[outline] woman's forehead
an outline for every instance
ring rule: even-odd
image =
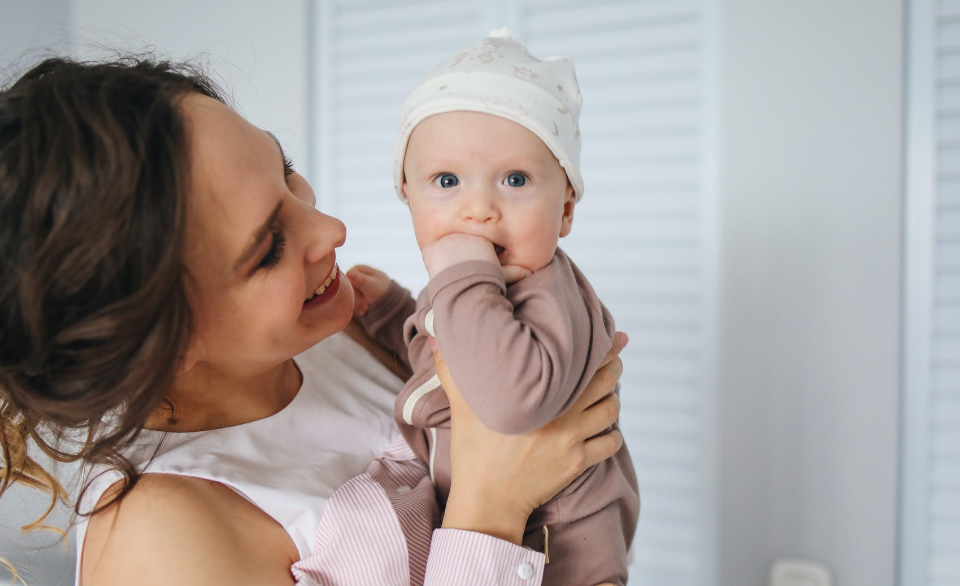
[[[194,244],[188,248],[188,259],[192,257],[218,273],[232,273],[234,257],[239,256],[248,238],[275,207],[277,195],[283,187],[282,160],[276,145],[267,133],[251,124],[226,106],[205,96],[189,95],[182,104],[186,122],[190,162],[189,185],[189,212],[188,243]]]

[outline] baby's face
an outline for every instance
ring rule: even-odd
[[[547,265],[555,253],[558,238],[567,235],[571,229],[575,198],[573,189],[557,159],[543,142],[525,127],[500,117],[483,113],[459,111],[434,115],[421,122],[411,134],[405,156],[403,190],[409,202],[418,244],[421,249],[448,234],[463,233],[482,237],[492,242],[502,265],[516,265],[535,271]]]

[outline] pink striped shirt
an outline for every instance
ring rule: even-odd
[[[293,565],[292,570],[298,586],[403,586],[412,585],[437,586],[475,586],[479,585],[530,586],[541,583],[545,559],[543,554],[484,534],[454,529],[437,529],[440,517],[434,489],[427,468],[419,462],[402,437],[398,437],[371,465],[366,472],[347,481],[330,498],[321,518],[312,553]]]

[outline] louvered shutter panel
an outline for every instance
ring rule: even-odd
[[[623,356],[626,366],[622,381],[622,430],[636,466],[641,489],[641,518],[634,546],[631,582],[637,584],[704,586],[714,583],[714,410],[715,255],[717,177],[712,173],[714,120],[711,107],[718,88],[711,86],[712,20],[701,2],[682,0],[626,0],[601,2],[519,1],[519,29],[534,55],[563,55],[574,59],[584,101],[581,119],[585,196],[576,211],[573,233],[561,244],[588,276],[617,321],[617,328],[629,333],[632,339]]]
[[[318,93],[325,122],[318,127],[320,204],[348,225],[348,242],[342,257],[384,268],[416,293],[426,282],[406,209],[393,197],[390,166],[400,104],[419,79],[443,57],[505,23],[538,56],[561,55],[574,59],[584,99],[582,116],[584,199],[576,208],[573,233],[560,243],[587,275],[631,341],[624,354],[622,429],[639,473],[642,507],[630,583],[664,586],[709,586],[716,583],[714,567],[715,511],[714,500],[716,276],[717,252],[716,95],[717,17],[706,1],[672,0],[569,1],[517,0],[480,4],[432,2],[394,8],[390,3],[325,2],[315,28],[328,57],[322,57]],[[342,50],[349,37],[351,47],[363,43],[364,57]]]
[[[960,0],[924,0],[911,2],[910,58],[908,64],[907,222],[905,263],[904,414],[903,490],[900,585],[905,586],[960,586]]]

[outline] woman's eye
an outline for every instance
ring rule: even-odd
[[[273,267],[279,262],[282,257],[285,241],[285,237],[283,233],[279,231],[275,231],[273,234],[273,238],[270,249],[257,266],[257,269],[265,269]]]
[[[292,161],[288,156],[284,156],[283,162],[284,170],[284,174],[285,180],[289,181],[290,176],[295,173],[294,165]]]
[[[523,187],[526,183],[527,179],[525,175],[519,172],[515,172],[509,174],[504,180],[504,185],[511,187]]]
[[[454,175],[450,173],[443,173],[434,180],[434,184],[440,187],[445,189],[454,187],[459,185],[459,179]]]

